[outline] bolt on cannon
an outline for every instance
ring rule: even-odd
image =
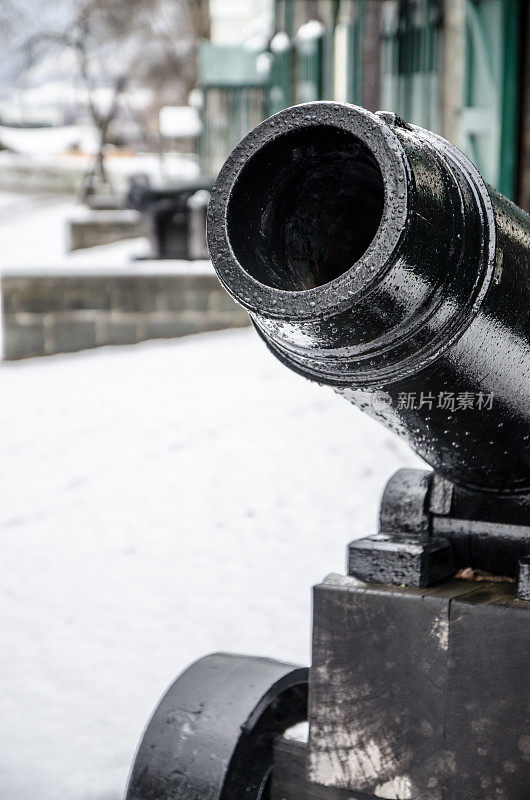
[[[248,311],[258,334],[276,357],[299,374],[328,386],[405,439],[433,470],[400,470],[389,480],[381,502],[378,532],[349,544],[347,576],[329,576],[314,591],[312,666],[308,673],[292,665],[226,655],[208,656],[179,677],[155,712],[139,748],[128,787],[127,800],[214,798],[221,800],[355,800],[383,798],[398,800],[528,800],[530,785],[530,217],[487,185],[466,157],[444,139],[387,113],[373,114],[352,105],[313,103],[286,109],[258,126],[236,147],[221,170],[210,200],[208,231],[210,254],[222,284]],[[280,735],[303,718],[310,722],[307,742],[290,741]]]

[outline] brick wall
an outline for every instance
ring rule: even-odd
[[[4,358],[8,360],[80,350],[105,345],[130,344],[149,339],[178,337],[187,334],[249,325],[248,315],[227,295],[214,274],[182,274],[141,275],[3,275],[1,281],[3,340]]]

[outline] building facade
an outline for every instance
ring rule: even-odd
[[[232,148],[250,128],[269,115],[292,104],[325,99],[356,103],[374,111],[378,109],[393,110],[406,120],[437,131],[462,148],[492,185],[525,207],[530,208],[530,12],[527,0],[248,0],[238,18],[234,0],[212,1],[212,40],[201,44],[198,70],[202,101],[203,131],[201,138],[201,160],[204,171],[215,174]]]

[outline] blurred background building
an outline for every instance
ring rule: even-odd
[[[437,131],[463,149],[490,183],[528,209],[530,201],[529,3],[525,0],[152,0],[60,0],[52,5],[36,0],[5,0],[0,11],[0,39],[7,55],[0,69],[0,147],[30,155],[39,150],[95,155],[94,168],[108,181],[114,154],[165,154],[164,176],[167,181],[185,172],[185,165],[171,157],[176,153],[197,153],[202,172],[214,177],[232,147],[260,120],[289,105],[306,101],[333,99],[396,112],[406,120]],[[71,187],[63,172],[58,188]]]
[[[360,104],[371,110],[393,110],[406,120],[439,132],[463,149],[491,184],[526,208],[530,208],[529,13],[526,0],[250,0],[246,2],[211,0],[211,39],[200,44],[198,56],[198,81],[202,94],[203,128],[200,147],[202,169],[214,175],[230,150],[253,125],[272,113],[294,103],[332,99]]]

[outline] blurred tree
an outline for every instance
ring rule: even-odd
[[[56,0],[52,3],[47,0],[0,0],[0,44],[2,48],[2,59],[0,63],[0,83],[7,83],[12,86],[21,75],[21,71],[25,65],[24,50],[24,44],[32,37],[40,32],[58,29],[72,16],[73,0]]]
[[[18,16],[18,12],[16,4],[13,0],[3,0],[2,4],[0,4],[0,42],[3,46],[11,38],[14,27],[16,27],[16,21]]]
[[[108,184],[104,161],[105,146],[109,143],[110,129],[124,101],[126,91],[148,89],[152,102],[145,105],[143,122],[147,128],[148,112],[157,117],[159,106],[169,103],[184,104],[195,83],[196,50],[199,39],[209,36],[209,0],[73,0],[73,14],[58,24],[29,36],[23,45],[28,66],[36,63],[57,46],[70,49],[74,54],[80,83],[86,91],[87,104],[94,126],[98,133],[98,149],[94,163],[86,177],[84,194],[92,193],[96,182]],[[7,5],[6,21],[14,17]],[[137,120],[142,112],[136,107],[133,112]],[[1,0],[14,6],[13,0]]]

